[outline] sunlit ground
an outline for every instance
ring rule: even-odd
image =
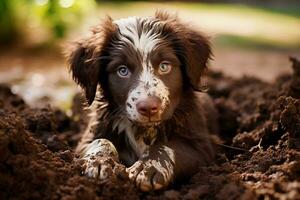
[[[66,65],[60,52],[65,49],[65,41],[76,40],[80,36],[87,35],[90,27],[98,23],[104,16],[109,15],[115,19],[130,16],[151,16],[157,9],[161,9],[178,14],[179,18],[183,21],[211,37],[214,58],[209,66],[213,69],[220,70],[229,76],[239,77],[245,74],[258,77],[266,81],[273,81],[277,75],[290,72],[288,57],[300,55],[300,8],[280,9],[266,9],[237,5],[190,3],[146,3],[142,2],[136,3],[120,3],[103,3],[97,6],[93,3],[87,3],[84,7],[81,20],[73,24],[67,38],[59,41],[60,50],[48,43],[37,48],[23,50],[23,48],[2,49],[0,56],[0,82],[8,82],[13,84],[14,91],[23,95],[26,100],[36,105],[41,101],[50,100],[48,101],[66,109],[70,108],[70,100],[76,89],[77,89],[71,80]],[[25,43],[43,44],[43,39],[48,36],[43,27],[39,26],[39,22],[33,20],[27,29],[28,39]],[[47,1],[39,1],[38,9],[42,10]],[[66,7],[72,6],[72,1],[64,1]]]

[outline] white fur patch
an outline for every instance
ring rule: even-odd
[[[135,49],[140,51],[143,54],[147,54],[153,50],[157,45],[160,41],[158,33],[154,33],[152,28],[151,30],[150,28],[147,32],[143,28],[139,37],[138,30],[138,20],[140,20],[147,24],[148,23],[149,25],[152,21],[153,23],[153,18],[149,17],[142,18],[134,17],[128,17],[130,18],[125,18],[113,21],[119,28],[119,30],[121,34],[121,38],[122,42],[126,42],[128,44],[132,44]],[[155,26],[159,25],[158,21],[157,23],[151,25]],[[133,42],[133,43],[128,39],[129,37]]]
[[[167,181],[170,181],[172,178],[174,174],[175,156],[175,151],[170,148],[164,145],[162,151],[166,153],[168,156],[170,160],[162,160],[158,159],[158,161],[151,161],[154,162],[154,167],[165,177],[163,178]],[[161,163],[162,162],[164,162],[165,166],[164,168]]]
[[[175,163],[175,155],[174,150],[173,150],[170,148],[164,145],[163,148],[164,152],[165,151],[172,162]]]
[[[122,118],[114,122],[113,126],[113,130],[117,130],[117,131],[119,134],[123,132],[124,131],[128,139],[130,145],[134,151],[136,155],[140,158],[141,158],[149,147],[150,146],[146,145],[141,137],[138,139],[135,138],[136,131],[137,131],[135,126],[126,118]]]
[[[139,114],[136,108],[137,100],[142,100],[150,96],[156,96],[161,99],[162,104],[158,114],[160,116],[169,102],[169,93],[168,89],[162,81],[154,74],[154,70],[151,64],[148,59],[149,53],[153,51],[158,45],[161,41],[160,32],[157,32],[157,27],[155,26],[160,26],[163,22],[158,21],[151,17],[137,18],[139,17],[128,17],[130,18],[120,19],[113,22],[118,26],[120,33],[121,40],[116,43],[116,47],[120,46],[124,43],[131,45],[134,47],[136,51],[140,52],[142,56],[142,71],[139,77],[139,82],[137,86],[129,92],[128,97],[126,103],[126,109],[128,116],[131,120],[142,122],[148,122],[148,118]],[[140,36],[138,31],[141,31]]]
[[[169,103],[169,91],[161,79],[154,75],[152,67],[143,66],[143,70],[139,78],[139,84],[133,89],[129,92],[126,104],[126,110],[128,115],[130,119],[139,121],[143,122],[148,121],[148,118],[139,114],[137,110],[136,105],[139,101],[145,99],[150,96],[154,96],[158,97],[161,101],[161,105],[160,109],[158,113],[158,116],[160,116]],[[132,106],[127,106],[130,105]]]
[[[126,130],[126,134],[129,140],[129,142],[131,146],[134,150],[136,154],[139,158],[141,158],[145,151],[148,150],[149,146],[145,144],[141,136],[137,141],[135,138],[133,133],[131,132],[127,132]]]

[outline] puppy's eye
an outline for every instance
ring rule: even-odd
[[[128,68],[124,65],[122,65],[118,67],[117,72],[118,76],[119,76],[123,78],[129,77],[130,76],[130,72]]]
[[[163,75],[164,74],[166,74],[170,72],[172,67],[171,63],[166,61],[164,61],[160,63],[159,68],[159,73]]]

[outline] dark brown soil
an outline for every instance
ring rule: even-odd
[[[72,116],[68,116],[61,110],[47,106],[40,108],[31,108],[18,96],[12,93],[9,87],[5,85],[0,85],[0,199],[162,199],[241,199],[245,200],[260,199],[300,199],[300,64],[296,59],[292,59],[294,74],[278,77],[274,84],[267,83],[257,79],[246,77],[239,79],[224,77],[221,73],[209,72],[209,92],[213,97],[220,113],[221,137],[225,144],[219,144],[220,150],[215,163],[210,166],[201,168],[189,181],[170,186],[167,190],[149,193],[140,193],[127,177],[124,166],[120,165],[115,167],[115,174],[106,181],[101,181],[85,177],[80,174],[81,168],[80,161],[72,151],[80,136],[78,133],[84,129],[87,119],[80,109],[81,101],[79,96],[75,97]]]

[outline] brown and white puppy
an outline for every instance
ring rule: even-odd
[[[196,92],[200,78],[206,68],[211,51],[208,40],[201,34],[183,24],[175,17],[162,12],[157,12],[154,17],[132,17],[113,21],[111,18],[107,18],[102,24],[94,29],[90,37],[76,44],[75,48],[70,54],[68,59],[74,80],[84,89],[88,103],[91,104],[92,116],[88,128],[82,137],[77,150],[85,161],[85,174],[89,176],[104,179],[107,175],[107,169],[115,162],[120,162],[128,167],[129,178],[133,180],[141,190],[146,191],[164,188],[176,179],[188,177],[193,174],[198,167],[210,163],[214,157],[214,153],[209,134],[217,132],[216,112],[209,97],[203,93]],[[100,161],[96,157],[105,157],[110,160]]]

